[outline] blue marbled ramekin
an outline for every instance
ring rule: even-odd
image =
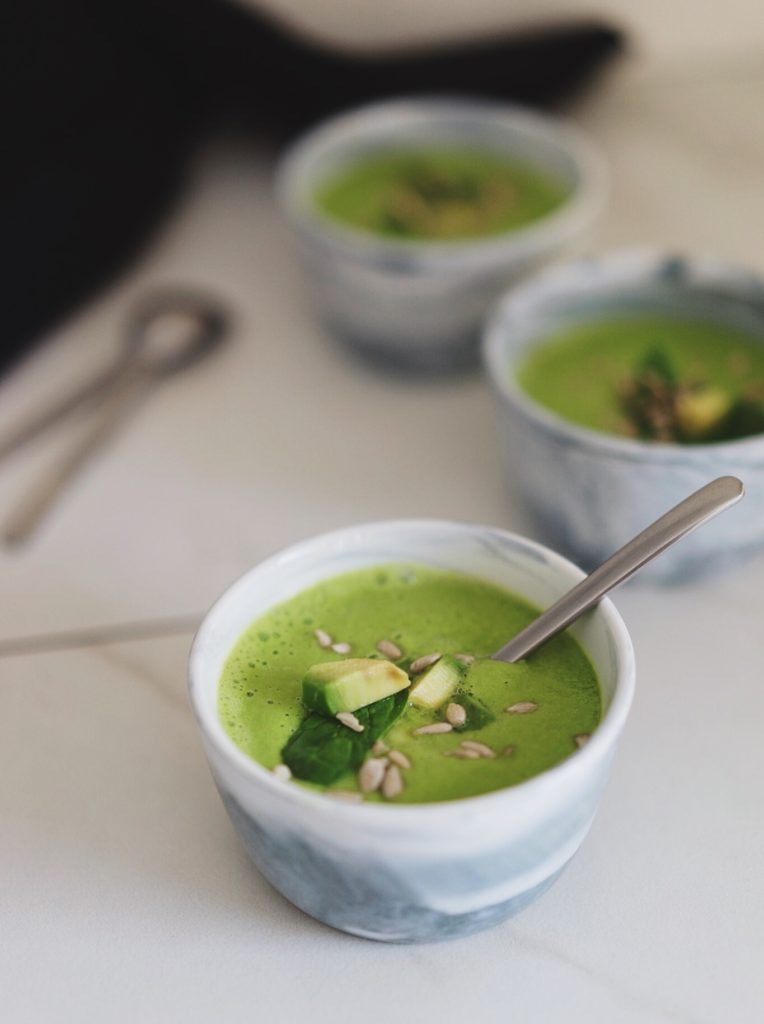
[[[484,362],[498,398],[498,414],[508,487],[521,498],[533,533],[584,567],[593,568],[683,497],[720,475],[734,475],[744,482],[748,496],[733,509],[673,547],[639,573],[642,580],[673,582],[704,574],[747,556],[764,544],[764,434],[732,442],[690,445],[644,442],[593,431],[563,419],[530,398],[518,384],[516,371],[528,351],[558,329],[601,317],[655,313],[721,322],[749,332],[764,344],[764,280],[752,272],[710,259],[633,249],[606,254],[549,269],[501,299],[487,323],[484,338]]]
[[[572,628],[598,671],[603,696],[604,718],[585,746],[557,766],[521,784],[478,797],[422,805],[345,804],[276,777],[244,754],[227,735],[217,715],[218,686],[224,663],[243,630],[269,608],[323,579],[364,566],[405,561],[470,573],[515,592],[545,608],[580,579],[583,573],[561,557],[530,541],[492,528],[437,521],[390,521],[341,530],[289,548],[250,571],[222,596],[204,620],[193,646],[190,662],[190,692],[212,773],[231,818],[255,864],[278,891],[313,917],[351,934],[389,942],[433,941],[476,932],[519,911],[553,882],[577,850],[591,824],[632,699],[635,669],[631,643],[621,618],[607,599]]]
[[[476,360],[482,320],[492,301],[510,284],[584,242],[608,195],[603,162],[576,130],[564,123],[517,106],[465,98],[411,98],[374,104],[328,120],[299,139],[286,154],[276,173],[276,190],[280,205],[293,231],[296,247],[315,305],[331,329],[355,349],[397,365],[438,370]],[[429,147],[474,147],[508,155],[537,167],[565,185],[569,194],[558,208],[527,226],[496,236],[455,241],[397,240],[354,229],[323,216],[315,202],[314,189],[339,169],[382,149]]]

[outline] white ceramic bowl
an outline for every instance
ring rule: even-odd
[[[190,661],[190,692],[212,773],[231,818],[253,860],[272,885],[301,909],[327,924],[353,934],[384,941],[409,942],[437,940],[477,931],[519,911],[554,881],[577,850],[591,824],[632,699],[635,667],[631,642],[620,616],[608,599],[572,628],[599,673],[605,714],[587,745],[561,764],[519,785],[478,797],[422,805],[342,804],[293,783],[283,783],[237,748],[222,727],[217,710],[218,685],[225,660],[242,632],[262,613],[322,579],[364,566],[406,561],[469,573],[510,589],[538,605],[547,606],[581,578],[581,572],[563,558],[530,541],[499,530],[439,521],[391,521],[340,530],[291,547],[248,572],[222,596],[206,617],[195,640]]]
[[[500,300],[487,323],[484,340],[484,362],[498,398],[498,413],[508,486],[520,496],[535,534],[588,569],[596,565],[682,498],[716,477],[729,474],[742,478],[748,494],[742,503],[676,545],[640,573],[640,580],[675,581],[709,572],[764,545],[764,435],[714,444],[686,445],[645,442],[589,430],[561,418],[526,395],[517,382],[516,370],[529,350],[558,329],[602,316],[656,313],[713,320],[752,332],[764,345],[764,280],[754,273],[715,260],[642,250],[609,253],[550,269]]]
[[[491,301],[509,284],[584,241],[608,193],[602,161],[572,127],[516,106],[461,99],[410,99],[376,104],[327,121],[303,137],[286,154],[277,172],[276,185],[281,207],[293,229],[306,276],[318,307],[331,328],[354,347],[397,363],[428,368],[447,368],[475,358],[481,320]],[[386,239],[335,222],[320,213],[314,201],[314,188],[337,170],[380,149],[405,146],[473,146],[511,155],[550,174],[569,188],[569,196],[558,209],[524,228],[485,239],[439,242]]]

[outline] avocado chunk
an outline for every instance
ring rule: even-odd
[[[409,698],[411,703],[417,707],[425,709],[434,710],[440,707],[449,700],[463,678],[465,667],[450,655],[443,655],[437,662],[419,676],[411,688]]]
[[[390,662],[378,659],[348,659],[339,661],[321,663],[311,667],[303,678],[302,689],[302,699],[305,706],[309,709],[331,717],[340,712],[351,712],[397,693],[410,685],[410,680],[405,672]]]
[[[678,395],[676,401],[676,419],[682,433],[690,440],[702,439],[717,431],[731,412],[734,400],[723,389],[706,387]]]

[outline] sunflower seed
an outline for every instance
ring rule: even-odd
[[[335,717],[342,724],[354,731],[359,733],[364,730],[364,726],[360,723],[355,715],[349,712],[338,712]]]
[[[449,722],[439,722],[432,724],[422,726],[414,730],[414,735],[428,735],[446,733],[452,731],[453,727]]]
[[[535,712],[538,706],[534,701],[521,701],[510,706],[505,709],[506,712],[512,714],[525,714]]]
[[[495,758],[496,755],[494,750],[485,744],[477,741],[467,740],[461,742],[462,749],[476,752],[479,756],[487,758]]]
[[[464,707],[457,703],[449,703],[449,704],[446,710],[446,719],[454,727],[460,726],[465,724],[467,715]]]
[[[377,649],[380,653],[393,660],[399,659],[402,655],[402,651],[396,644],[391,641],[384,639],[377,644]]]
[[[502,756],[506,757],[513,756],[515,749],[515,747],[511,745],[507,746],[502,752]]]
[[[377,740],[372,747],[372,753],[378,756],[387,753],[389,749],[387,745],[381,740]]]
[[[388,756],[389,761],[401,768],[406,769],[411,768],[411,762],[407,756],[401,752],[396,750],[390,750]]]
[[[468,665],[472,664],[475,660],[475,656],[468,654],[462,653],[458,653],[454,655],[455,659],[463,664]]]
[[[286,764],[278,764],[273,768],[272,773],[275,777],[285,782],[290,780],[292,776],[291,770],[289,768]]]
[[[339,654],[346,654],[350,652],[351,648],[350,644],[346,642],[342,642],[338,643],[331,644],[331,650]]]
[[[357,776],[359,787],[363,793],[373,792],[379,788],[384,778],[387,765],[387,760],[372,758],[367,760],[361,765]]]
[[[353,791],[337,790],[333,791],[328,791],[324,793],[325,796],[338,801],[352,803],[361,803],[363,798],[361,794]]]
[[[389,800],[399,796],[403,789],[403,781],[399,769],[396,765],[392,764],[387,768],[382,785],[382,793],[385,798]]]
[[[419,657],[413,661],[409,667],[409,674],[418,674],[437,662],[442,656],[440,652],[433,652],[433,653]]]
[[[590,734],[578,734],[573,738],[578,748],[582,748],[586,744],[590,738]]]
[[[322,629],[315,629],[314,635],[321,648],[329,648],[332,644],[332,638],[327,632]]]
[[[450,756],[459,759],[478,759],[482,756],[477,751],[466,749],[458,748],[454,750],[445,752],[446,756]]]

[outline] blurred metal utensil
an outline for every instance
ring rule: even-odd
[[[22,422],[0,442],[0,459],[8,456],[77,410],[92,407],[94,419],[86,433],[56,465],[47,471],[11,514],[4,527],[3,538],[6,544],[19,544],[29,538],[59,494],[84,464],[113,433],[118,425],[155,386],[205,358],[223,342],[228,332],[229,316],[218,302],[195,292],[167,291],[156,294],[138,306],[128,321],[124,348],[113,364],[46,409],[38,412]]]

